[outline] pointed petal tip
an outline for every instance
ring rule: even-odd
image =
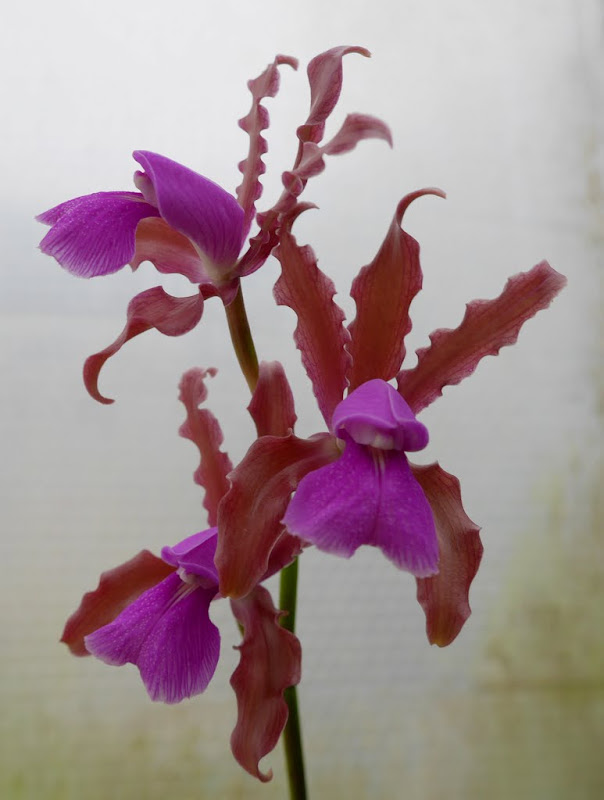
[[[447,195],[444,191],[437,187],[426,187],[405,195],[398,204],[396,212],[396,218],[400,226],[404,215],[411,203],[420,197],[427,195],[431,195],[446,199]]]

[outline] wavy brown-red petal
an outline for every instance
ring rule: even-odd
[[[285,437],[264,436],[254,442],[240,463],[230,475],[231,487],[220,504],[218,515],[218,542],[215,561],[220,581],[220,591],[223,596],[242,597],[249,593],[267,572],[271,552],[284,531],[281,523],[291,495],[300,481],[308,472],[318,469],[338,457],[339,453],[334,438],[326,434],[309,439],[301,439],[291,434]]]
[[[418,363],[412,370],[402,370],[397,377],[398,390],[416,414],[440,396],[445,386],[456,384],[473,373],[482,358],[489,355],[497,355],[501,348],[515,343],[522,325],[539,311],[548,307],[553,299],[566,285],[566,278],[554,270],[546,261],[542,261],[530,270],[509,278],[501,294],[493,300],[476,300],[468,304],[461,324],[455,329],[438,329],[430,335],[431,345],[417,351]]]
[[[409,311],[410,304],[422,285],[422,273],[419,258],[419,243],[401,228],[404,213],[413,200],[427,194],[446,196],[438,189],[426,188],[405,196],[399,203],[387,234],[376,256],[370,264],[362,268],[352,284],[351,294],[356,304],[356,317],[350,325],[351,342],[348,347],[352,357],[352,362],[349,374],[350,392],[369,380],[377,378],[387,381],[395,377],[401,366],[405,355],[404,339],[412,327]]]
[[[297,418],[295,411],[293,395],[283,367],[280,362],[260,362],[258,381],[248,407],[248,411],[254,421],[258,437],[267,435],[278,436],[287,436],[293,429]]]
[[[311,383],[321,411],[329,427],[334,408],[342,399],[346,383],[346,373],[350,358],[345,348],[350,336],[344,325],[345,314],[334,301],[335,285],[318,267],[314,253],[309,246],[299,246],[290,231],[291,217],[281,231],[280,243],[274,254],[281,264],[281,275],[274,287],[274,295],[278,304],[290,307],[296,314],[298,321],[294,334],[294,340],[302,356],[302,361]]]
[[[197,446],[200,454],[200,464],[194,474],[194,480],[206,490],[203,504],[208,513],[208,521],[210,526],[216,525],[218,504],[230,486],[227,477],[232,468],[232,464],[227,454],[219,449],[224,439],[218,420],[210,410],[198,407],[207,399],[206,378],[215,376],[217,370],[213,368],[208,369],[192,368],[183,374],[179,387],[179,399],[184,404],[187,416],[179,431],[181,436],[190,440]]]
[[[357,46],[338,46],[330,49],[318,55],[309,62],[307,72],[311,93],[311,106],[308,118],[304,124],[298,128],[297,133],[300,142],[311,142],[318,143],[322,139],[326,121],[333,110],[341,93],[343,78],[342,60],[345,54],[356,53],[370,58],[370,53],[367,49]]]
[[[412,470],[431,507],[435,524],[439,547],[439,572],[435,576],[417,579],[417,598],[426,615],[426,630],[429,641],[442,647],[451,643],[457,636],[471,612],[469,601],[469,589],[479,567],[483,550],[479,534],[480,528],[472,522],[463,509],[459,482],[457,478],[443,470],[437,463],[426,466],[412,465]]]
[[[252,106],[247,115],[239,120],[239,125],[249,136],[249,148],[247,157],[238,165],[244,179],[236,191],[238,201],[245,213],[245,228],[248,229],[253,219],[255,203],[263,193],[259,178],[266,170],[262,157],[268,150],[267,143],[261,132],[269,127],[269,114],[261,102],[265,98],[275,96],[278,92],[280,80],[278,67],[285,64],[297,70],[298,63],[296,58],[278,55],[257,78],[248,81],[248,88],[252,95]]]
[[[286,688],[299,684],[301,676],[301,646],[296,636],[281,626],[279,620],[283,613],[276,609],[268,592],[263,586],[256,586],[254,590],[244,598],[231,602],[234,615],[244,629],[244,640],[238,648],[240,652],[240,663],[231,678],[231,684],[236,694],[238,710],[237,722],[231,737],[231,747],[234,756],[244,769],[264,783],[272,778],[272,769],[265,773],[260,770],[259,761],[276,747],[288,717],[288,709],[283,694]]]

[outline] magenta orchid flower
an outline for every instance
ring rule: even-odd
[[[266,169],[262,157],[268,148],[262,133],[269,125],[269,116],[261,101],[278,93],[280,66],[285,64],[297,69],[297,59],[278,55],[257,79],[248,82],[252,98],[251,111],[238,123],[249,135],[248,157],[238,165],[243,177],[234,197],[209,179],[164,156],[137,149],[133,155],[143,169],[133,176],[138,192],[120,191],[101,192],[69,200],[39,215],[38,220],[52,227],[40,244],[41,249],[74,275],[87,278],[110,275],[129,264],[134,270],[144,261],[151,261],[160,273],[179,273],[197,286],[197,293],[187,297],[171,297],[160,285],[136,295],[128,305],[126,326],[113,344],[86,359],[83,378],[88,392],[101,403],[113,402],[99,392],[98,379],[102,365],[132,338],[152,328],[172,337],[186,333],[199,324],[206,299],[219,295],[226,307],[237,297],[240,279],[262,267],[278,242],[278,233],[284,214],[292,210],[310,178],[324,170],[324,156],[345,153],[363,139],[378,138],[391,142],[389,130],[380,120],[362,114],[350,114],[332,140],[321,146],[326,120],[339,98],[342,82],[342,58],[348,53],[370,54],[361,47],[337,47],[311,60],[308,69],[312,105],[306,122],[298,128],[299,150],[294,167],[283,175],[284,191],[274,207],[258,215],[255,206],[263,191],[259,178]],[[260,228],[242,253],[243,245],[254,220]]]
[[[67,622],[62,639],[76,655],[93,655],[108,664],[120,666],[129,663],[136,665],[151,700],[174,704],[203,692],[214,675],[220,652],[220,633],[209,617],[209,604],[219,597],[214,555],[216,544],[216,527],[187,538],[173,547],[163,547],[161,560],[145,550],[129,561],[103,574],[96,590],[85,595],[80,606]],[[231,738],[232,753],[246,770],[263,781],[270,780],[272,773],[261,773],[259,760],[275,747],[288,716],[283,691],[300,681],[301,646],[297,638],[280,625],[281,613],[274,606],[268,591],[259,585],[246,597],[232,602],[232,611],[244,631],[239,665],[233,674],[231,682],[238,698],[238,720]],[[273,569],[280,569],[282,564],[276,559]]]
[[[76,656],[93,655],[111,665],[135,664],[151,699],[174,704],[204,691],[215,673],[220,651],[220,633],[209,617],[210,604],[221,597],[214,559],[217,539],[216,525],[161,551],[161,559],[144,550],[129,561],[103,574],[96,590],[86,594],[66,624],[62,639]],[[238,700],[238,719],[231,738],[232,751],[242,767],[262,781],[270,780],[271,772],[262,773],[258,761],[275,747],[289,715],[283,692],[300,681],[301,649],[298,639],[279,623],[283,613],[274,607],[269,592],[258,582],[245,597],[231,601],[231,608],[245,635],[239,647],[241,660],[230,681]],[[210,411],[200,407],[207,397],[206,378],[215,375],[215,370],[192,369],[183,375],[179,394],[188,415],[179,432],[198,447],[201,462],[194,478],[204,488],[204,503],[211,523],[215,520],[219,503],[228,486],[226,476],[231,467],[228,456],[220,450],[222,435],[218,421]],[[273,549],[262,581],[281,570],[302,552],[301,540],[284,532]],[[269,427],[279,422],[266,419]]]
[[[435,463],[425,467],[407,463],[406,452],[422,449],[428,442],[427,430],[414,416],[441,395],[444,385],[455,384],[472,373],[481,359],[516,341],[521,325],[550,303],[567,281],[545,262],[510,279],[498,299],[470,302],[461,325],[455,330],[440,329],[431,334],[431,345],[418,351],[418,363],[412,370],[401,369],[405,354],[404,338],[411,328],[409,306],[422,285],[418,243],[401,228],[404,212],[412,201],[423,194],[445,195],[440,190],[426,189],[406,196],[399,204],[392,224],[374,260],[357,274],[350,291],[357,307],[356,318],[346,329],[342,310],[333,302],[335,286],[319,269],[311,248],[298,246],[290,231],[293,221],[306,207],[299,204],[285,221],[276,253],[282,272],[274,290],[277,302],[293,309],[298,317],[295,339],[329,431],[302,441],[293,434],[293,425],[279,436],[260,436],[231,475],[231,488],[219,506],[217,562],[221,593],[235,597],[245,595],[269,562],[272,546],[286,530],[321,549],[349,557],[363,544],[378,546],[396,565],[413,573],[417,579],[418,599],[426,614],[428,640],[443,647],[454,640],[470,613],[469,590],[483,554],[478,529],[463,510],[458,480]],[[268,407],[284,392],[276,386],[258,386]],[[388,383],[396,378],[397,389]]]
[[[332,432],[343,444],[343,454],[335,461],[306,475],[301,481],[283,519],[283,523],[290,532],[328,552],[349,558],[361,545],[375,545],[401,569],[407,569],[419,578],[438,573],[439,548],[431,509],[419,484],[412,473],[405,452],[422,450],[428,443],[428,431],[415,417],[403,398],[386,381],[375,379],[362,384],[336,407],[332,419]]]

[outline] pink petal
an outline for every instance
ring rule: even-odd
[[[84,644],[84,637],[115,619],[119,613],[148,589],[161,581],[175,570],[148,551],[143,549],[138,555],[121,565],[103,573],[95,590],[85,594],[78,608],[69,618],[65,626],[61,639],[75,656],[83,656],[90,655]]]
[[[346,386],[345,374],[349,363],[349,356],[344,346],[349,342],[349,334],[343,324],[345,318],[343,312],[333,300],[335,289],[333,282],[319,270],[313,251],[309,246],[299,247],[290,231],[293,219],[289,218],[283,225],[280,236],[280,243],[274,254],[281,264],[281,275],[274,287],[274,295],[278,304],[291,307],[299,319],[294,334],[295,342],[302,355],[302,362],[311,381],[319,406],[328,426],[334,409],[341,400]]]
[[[338,452],[332,437],[323,435],[307,440],[300,439],[292,435],[285,437],[264,436],[254,442],[241,462],[230,475],[231,487],[221,502],[218,515],[218,543],[215,561],[220,578],[220,591],[223,596],[241,597],[250,592],[266,573],[271,552],[283,531],[281,520],[285,512],[291,493],[305,474],[322,466],[337,457]]]
[[[204,300],[202,293],[189,297],[174,297],[168,294],[160,287],[154,287],[139,294],[130,301],[127,311],[127,322],[122,332],[113,343],[103,350],[91,356],[86,360],[83,373],[85,386],[90,395],[99,402],[106,404],[113,403],[112,399],[104,397],[98,390],[98,379],[100,371],[106,361],[117,352],[128,341],[138,335],[153,328],[168,336],[179,336],[193,329],[197,324],[202,316]]]
[[[41,251],[55,258],[61,266],[77,276],[89,278],[114,273],[130,262],[135,252],[135,232],[140,221],[146,218],[158,216],[157,209],[145,202],[141,194],[130,192],[101,192],[72,199],[38,216],[38,221],[53,226],[40,243]]]
[[[219,282],[228,277],[229,269],[235,264],[244,240],[244,212],[233,197],[215,183],[185,167],[163,156],[147,151],[135,151],[133,155],[145,171],[145,177],[151,182],[161,215],[172,228],[188,237],[196,246],[206,262],[204,266],[207,274]]]
[[[417,580],[417,597],[427,617],[427,634],[429,641],[442,647],[451,643],[457,636],[471,612],[468,598],[470,585],[476,574],[481,560],[483,549],[479,535],[480,528],[469,519],[462,506],[459,481],[436,463],[426,466],[412,466],[413,474],[422,488],[431,507],[435,522],[440,552],[439,573],[432,577]]]
[[[308,142],[319,143],[323,137],[326,121],[333,110],[339,98],[343,80],[342,60],[345,54],[356,53],[370,58],[370,52],[364,48],[356,46],[339,46],[331,49],[313,58],[307,67],[307,72],[311,93],[311,106],[309,115],[304,125],[300,126],[296,132],[301,143]]]
[[[252,95],[252,105],[248,114],[239,121],[239,125],[250,137],[248,157],[238,165],[243,177],[241,185],[237,189],[237,199],[245,214],[244,229],[248,230],[253,219],[255,204],[262,194],[262,187],[258,177],[263,174],[266,168],[262,158],[268,149],[267,143],[261,132],[269,126],[269,116],[261,101],[267,97],[273,97],[277,94],[280,81],[278,67],[284,63],[297,70],[298,63],[296,59],[279,54],[260,76],[248,82],[248,87]]]
[[[306,475],[300,482],[283,520],[290,533],[297,535],[324,551],[348,558],[362,545],[376,546],[398,567],[418,576],[434,575],[438,567],[438,546],[431,511],[423,492],[411,473],[407,460],[403,453],[395,451],[381,451],[360,445],[347,438],[345,450],[338,460]]]
[[[267,435],[278,436],[287,436],[293,429],[297,418],[295,412],[293,395],[282,365],[278,362],[260,362],[258,381],[248,408],[249,412],[255,423],[258,437]]]
[[[357,312],[354,320],[349,327],[351,338],[349,348],[352,358],[352,366],[349,373],[350,389],[354,389],[372,378],[380,378],[388,382],[398,373],[405,354],[404,338],[412,327],[409,311],[410,304],[422,285],[422,274],[419,258],[419,244],[401,228],[404,213],[412,201],[426,193],[444,197],[439,189],[424,189],[405,196],[399,203],[390,228],[374,260],[368,265],[362,268],[352,284],[351,295],[355,301]]]
[[[188,238],[174,230],[160,217],[143,219],[136,229],[136,247],[134,255],[130,262],[134,270],[144,261],[151,261],[158,271],[165,274],[182,274],[193,283],[197,284],[206,283],[209,279],[204,270],[200,257]]]
[[[284,690],[299,683],[301,676],[301,646],[296,636],[283,628],[279,622],[283,612],[276,610],[269,593],[264,587],[257,586],[248,596],[231,602],[234,615],[244,629],[244,640],[238,648],[240,652],[240,663],[231,678],[231,684],[237,696],[238,714],[237,722],[231,737],[231,746],[234,756],[244,769],[264,783],[272,778],[272,769],[266,773],[260,772],[259,761],[275,748],[288,717],[288,708],[283,696]]]
[[[214,377],[217,371],[214,367],[207,370],[193,368],[184,373],[179,384],[179,399],[185,406],[187,418],[178,431],[181,436],[190,440],[197,446],[201,457],[200,464],[194,474],[194,481],[205,489],[204,506],[208,513],[208,521],[211,526],[216,524],[218,504],[230,486],[227,477],[232,468],[232,464],[227,454],[219,450],[224,438],[218,421],[210,410],[198,408],[207,399],[206,377]]]
[[[178,575],[173,574],[146,592],[130,605],[111,623],[86,637],[85,644],[91,654],[111,665],[136,664],[151,700],[175,703],[204,691],[213,676],[219,658],[220,638],[218,630],[209,618],[208,607],[216,593],[215,588],[206,589],[200,586],[183,582]]]
[[[566,278],[551,268],[544,260],[525,273],[520,273],[508,280],[500,296],[492,300],[476,300],[468,304],[461,325],[455,329],[438,329],[430,335],[431,346],[417,350],[418,362],[415,368],[401,371],[397,377],[398,389],[416,414],[441,395],[444,386],[458,383],[463,379],[473,373],[481,359],[488,355],[496,355],[502,347],[515,343],[522,325],[539,311],[548,307],[553,299],[566,284]]]

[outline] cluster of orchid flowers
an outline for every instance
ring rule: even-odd
[[[69,200],[38,217],[51,227],[40,247],[76,276],[96,277],[150,260],[160,273],[181,273],[196,287],[191,297],[172,297],[159,286],[140,293],[128,305],[126,325],[114,343],[86,360],[83,377],[89,394],[102,403],[113,402],[99,393],[98,380],[102,365],[129,340],[151,328],[173,337],[190,331],[201,319],[205,300],[216,296],[224,304],[235,349],[252,394],[249,408],[258,436],[235,469],[221,446],[224,440],[217,418],[204,406],[214,369],[191,369],[181,378],[180,395],[187,417],[179,432],[198,447],[201,461],[194,480],[203,488],[209,527],[162,551],[160,559],[146,551],[102,575],[97,589],[87,594],[66,625],[62,639],[76,655],[93,655],[112,665],[136,664],[151,699],[173,703],[205,691],[219,660],[220,636],[208,613],[211,602],[228,597],[241,631],[240,662],[230,681],[237,695],[238,719],[230,741],[235,757],[250,774],[268,781],[258,763],[277,743],[289,716],[284,691],[300,682],[301,646],[287,621],[287,609],[277,609],[263,581],[292,564],[308,545],[348,558],[362,545],[377,546],[392,563],[416,577],[418,600],[426,615],[428,641],[444,646],[455,640],[470,612],[468,593],[483,554],[478,529],[463,510],[458,480],[435,463],[425,466],[411,465],[406,454],[426,448],[429,432],[415,416],[440,396],[443,388],[470,375],[481,359],[514,342],[523,323],[548,304],[566,283],[545,261],[509,280],[498,299],[470,302],[460,327],[435,331],[412,369],[403,369],[410,304],[422,285],[418,243],[400,227],[408,205],[423,194],[445,195],[438,189],[424,189],[403,197],[374,260],[359,271],[351,286],[357,317],[346,327],[344,314],[334,301],[335,285],[319,268],[311,247],[298,245],[291,231],[297,217],[311,206],[299,199],[309,179],[323,170],[325,156],[345,153],[367,138],[391,139],[386,124],[368,115],[350,114],[332,139],[323,144],[326,121],[338,100],[342,84],[342,59],[347,53],[370,54],[361,47],[338,47],[319,55],[308,66],[311,101],[308,119],[297,129],[298,151],[293,168],[283,174],[283,193],[271,209],[257,214],[268,114],[261,101],[278,93],[280,65],[298,66],[293,58],[278,56],[250,86],[252,109],[239,123],[249,136],[249,154],[239,166],[243,179],[234,197],[213,182],[163,156],[140,150],[133,155],[143,169],[134,175],[137,192],[102,192]],[[294,337],[325,422],[325,430],[307,439],[296,437],[294,399],[282,364],[257,361],[241,293],[241,280],[261,267],[271,255],[278,260],[282,272],[273,290],[276,303],[290,307],[298,317]]]

